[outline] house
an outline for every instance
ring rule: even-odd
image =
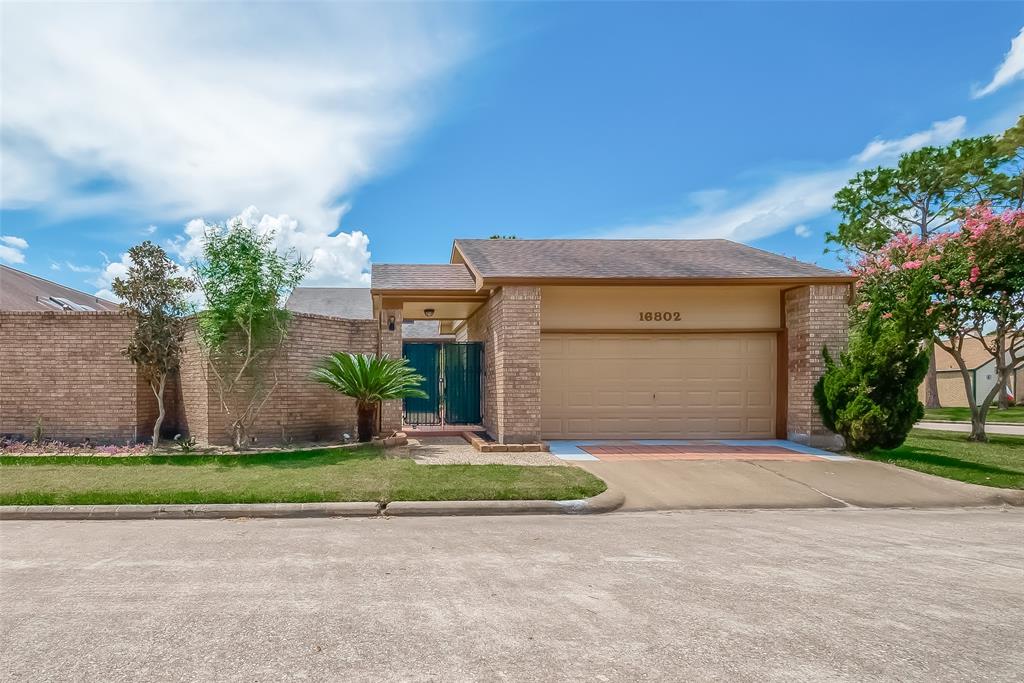
[[[118,305],[114,303],[4,265],[0,265],[0,311],[42,311],[61,312],[118,311]]]
[[[980,403],[996,383],[997,377],[994,357],[978,338],[967,338],[964,343],[962,354],[970,374],[975,403]],[[936,365],[939,402],[942,407],[968,407],[966,389],[959,366],[954,358],[945,350],[935,344],[934,351]],[[1024,386],[1024,368],[1019,368],[1010,376],[1010,391],[1018,402],[1022,400],[1019,389]],[[926,395],[926,379],[919,388],[919,399],[924,403]],[[992,344],[990,336],[987,343]]]
[[[372,312],[379,326],[379,350],[394,356],[403,353],[427,379],[428,400],[404,405],[406,423],[412,407],[430,423],[478,422],[499,443],[528,443],[543,439],[788,438],[812,444],[832,445],[836,438],[822,424],[812,397],[813,386],[823,371],[822,346],[838,351],[847,341],[847,312],[852,276],[726,240],[455,240],[448,264],[374,264],[371,277]],[[440,333],[453,335],[457,343],[423,344],[405,338],[406,321],[438,321]],[[389,401],[381,413],[384,427],[403,424],[403,404]]]

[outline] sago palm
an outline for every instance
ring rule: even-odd
[[[338,352],[330,355],[313,372],[313,379],[343,394],[355,398],[357,405],[357,433],[359,442],[368,442],[373,438],[375,409],[382,401],[409,398],[428,398],[427,394],[419,388],[424,379],[409,366],[406,359],[364,354],[354,354]]]

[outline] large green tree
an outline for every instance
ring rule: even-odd
[[[198,337],[214,379],[219,401],[229,420],[234,448],[241,449],[247,445],[249,432],[263,407],[277,387],[278,379],[272,363],[288,334],[290,315],[283,306],[291,289],[297,285],[309,270],[310,263],[299,258],[294,251],[279,253],[275,248],[273,234],[261,234],[240,220],[236,220],[230,227],[210,225],[206,228],[202,259],[193,264],[197,282],[205,300],[205,308],[197,314]]]
[[[121,299],[121,310],[133,318],[135,325],[127,345],[122,351],[137,367],[156,397],[158,412],[152,435],[152,447],[159,446],[160,432],[165,416],[164,393],[168,376],[180,367],[181,345],[184,335],[184,316],[188,309],[187,295],[195,289],[195,283],[183,274],[177,264],[171,260],[163,249],[148,240],[129,249],[128,253],[131,264],[125,276],[114,279],[111,290]]]
[[[1019,123],[1001,136],[986,136],[956,140],[944,147],[929,146],[902,155],[895,166],[869,169],[860,172],[835,195],[834,209],[843,216],[836,230],[825,235],[827,242],[848,253],[854,261],[883,247],[898,235],[913,235],[925,242],[944,232],[955,230],[957,221],[968,207],[985,202],[1002,204],[1020,201],[1022,190],[1020,170],[1020,138],[1024,136]],[[939,407],[935,362],[932,356],[926,380],[926,406]]]

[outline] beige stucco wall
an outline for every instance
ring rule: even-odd
[[[541,330],[591,329],[606,330],[718,329],[772,329],[780,327],[780,291],[778,287],[762,286],[655,286],[552,286],[541,288]],[[644,312],[662,312],[662,320],[643,320]],[[665,313],[670,313],[670,320],[665,320]],[[675,313],[679,313],[679,320],[675,320]]]

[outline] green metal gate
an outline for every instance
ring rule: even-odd
[[[403,354],[413,368],[426,379],[421,387],[428,395],[427,399],[410,398],[404,401],[405,423],[410,425],[479,424],[482,417],[481,404],[482,342],[450,342],[446,343],[426,342],[406,342],[403,346]]]

